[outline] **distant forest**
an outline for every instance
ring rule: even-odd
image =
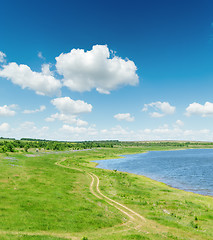
[[[13,152],[27,152],[32,149],[36,149],[37,151],[44,150],[52,150],[56,151],[73,150],[89,149],[96,148],[109,148],[126,146],[133,147],[143,147],[141,146],[148,147],[161,147],[170,146],[182,148],[195,147],[213,147],[213,142],[204,142],[170,141],[122,141],[114,140],[92,141],[71,142],[63,141],[55,141],[42,139],[24,138],[17,140],[14,138],[8,138],[0,137],[0,153]]]
[[[5,138],[1,137],[0,140],[0,153],[12,152],[16,152],[23,151],[27,152],[31,149],[37,149],[37,151],[42,150],[52,150],[56,151],[73,150],[88,149],[104,147],[111,148],[118,144],[120,142],[116,140],[108,141],[92,141],[76,142],[56,141],[47,140],[43,139],[39,139],[23,138],[19,140],[15,140],[14,138]]]

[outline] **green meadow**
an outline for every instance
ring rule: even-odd
[[[139,146],[119,146],[112,148],[98,148],[85,151],[24,153],[0,153],[0,239],[7,240],[30,239],[34,240],[91,239],[112,239],[117,240],[124,239],[128,240],[134,239],[213,239],[213,198],[176,189],[142,176],[115,171],[104,170],[95,168],[95,164],[90,160],[97,160],[115,158],[122,154],[129,154],[145,152],[149,150],[162,150],[181,149],[181,147],[168,146],[153,145]],[[144,221],[136,217],[132,218],[126,215],[105,198],[101,197],[96,187],[97,181],[92,185],[91,173],[98,177],[100,181],[99,186],[100,192],[112,200],[124,205],[146,219]]]

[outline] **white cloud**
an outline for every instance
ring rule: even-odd
[[[57,119],[65,123],[70,124],[76,124],[78,126],[85,126],[89,124],[87,122],[80,119],[73,115],[68,115],[61,113],[55,113],[57,114],[53,114],[49,117],[45,119],[48,122],[52,122],[56,120]]]
[[[16,127],[14,127],[11,126],[7,123],[0,124],[0,135],[2,131],[3,133],[4,131],[4,137],[9,137],[18,139],[26,137],[27,138],[40,138],[44,139],[44,138],[48,139],[49,137],[54,137],[54,133],[47,132],[49,131],[49,127],[48,126],[44,126],[39,128],[36,126],[34,122],[31,122],[27,121],[22,123],[18,126]],[[51,135],[52,133],[52,136]]]
[[[181,127],[185,126],[184,125],[184,122],[180,120],[177,120],[174,126]]]
[[[10,128],[9,124],[4,124],[0,125],[0,133],[4,131],[3,136],[20,138],[24,137],[33,138],[40,138],[62,140],[68,140],[72,141],[77,140],[81,141],[90,140],[105,140],[116,139],[126,141],[130,141],[169,140],[186,140],[184,141],[198,140],[211,141],[213,138],[213,132],[208,129],[201,129],[197,130],[191,129],[185,129],[178,127],[173,127],[165,124],[156,128],[147,128],[135,131],[119,126],[120,125],[107,129],[98,130],[92,125],[87,127],[85,126],[72,126],[68,124],[65,124],[60,128],[56,130],[50,129],[46,126],[41,127],[37,127],[34,122],[25,122],[16,128]]]
[[[130,85],[134,86],[138,84],[139,80],[136,71],[137,69],[133,61],[127,59],[123,59],[117,56],[111,51],[110,51],[106,45],[94,45],[91,51],[85,51],[82,49],[73,49],[68,53],[63,53],[56,57],[56,68],[58,73],[63,76],[63,85],[74,91],[84,92],[85,91],[89,91],[95,88],[99,93],[108,94],[113,90],[123,86]],[[3,65],[0,71],[0,76],[9,80],[13,83],[20,86],[23,89],[27,88],[33,90],[40,95],[46,95],[50,96],[59,94],[62,86],[61,81],[55,78],[53,72],[50,71],[50,64],[43,64],[41,72],[36,72],[31,70],[30,67],[24,64],[19,65],[14,62],[7,64]],[[0,52],[0,62],[4,62],[6,55],[2,52]],[[44,59],[42,52],[38,52],[38,58]]]
[[[129,128],[124,128],[119,125],[116,126],[109,129],[105,129],[97,130],[95,126],[83,127],[77,127],[71,126],[67,124],[65,124],[59,129],[58,133],[60,133],[64,140],[65,139],[69,139],[71,136],[71,139],[80,140],[105,140],[103,139],[110,140],[116,139],[123,140],[136,140],[137,138],[137,134],[133,131],[127,129]]]
[[[151,133],[151,129],[145,129],[142,131],[146,134],[147,134]]]
[[[34,90],[37,94],[42,95],[49,95],[49,96],[60,93],[61,83],[60,81],[54,78],[51,72],[47,70],[47,65],[43,65],[42,70],[42,72],[35,72],[31,70],[29,66],[23,64],[19,65],[16,63],[12,62],[7,65],[4,65],[2,70],[0,70],[0,76],[12,81],[15,84],[21,86],[22,89],[28,88],[29,89]]]
[[[85,121],[80,119],[76,119],[75,122],[77,126],[87,126],[88,124],[89,123]]]
[[[173,132],[173,131],[171,128],[170,130],[167,124],[166,124],[162,126],[161,126],[158,128],[152,130],[152,133],[163,134]]]
[[[130,122],[134,121],[134,117],[131,116],[130,113],[122,113],[124,114],[120,113],[115,115],[114,114],[114,118],[118,120],[119,121],[124,120]]]
[[[157,111],[151,112],[149,113],[151,117],[153,117],[157,118],[162,117],[166,115],[169,115],[174,114],[176,108],[173,106],[172,106],[167,102],[163,102],[157,101],[159,102],[155,102],[148,104],[144,104],[144,109],[143,107],[142,111],[147,112],[150,107],[154,109],[155,110]]]
[[[50,68],[50,64],[43,64],[42,67],[42,73],[47,76],[54,76],[53,72],[51,72]]]
[[[7,123],[4,123],[0,124],[0,132],[5,132],[9,131],[10,127],[11,126]]]
[[[101,140],[105,139],[109,140],[112,139],[116,139],[126,141],[133,141],[166,140],[184,140],[188,141],[193,140],[212,140],[213,136],[213,132],[208,129],[202,129],[198,130],[186,129],[186,130],[179,127],[173,127],[165,124],[156,128],[150,129],[152,128],[147,128],[135,131],[125,128],[121,127],[120,125],[107,129],[98,130],[94,127],[90,126],[90,127],[71,126],[65,123],[58,131],[56,136],[57,136],[63,139],[71,140]]]
[[[92,111],[92,105],[85,102],[81,100],[74,100],[69,97],[65,97],[61,98],[56,98],[51,101],[51,102],[60,112],[61,113],[68,115],[77,115],[83,113],[87,113]]]
[[[9,105],[8,107],[8,105],[0,106],[0,117],[4,116],[3,117],[13,116],[17,113],[13,110],[11,109],[13,109],[17,106],[14,104],[13,105]]]
[[[129,131],[129,130],[124,128],[119,125],[118,125],[114,127],[113,127],[110,129],[103,129],[100,131],[103,135],[104,133],[105,139],[109,138],[107,139],[118,139],[122,138],[123,140],[123,137],[127,137],[127,136],[129,137],[132,133],[133,135],[133,131]]]
[[[82,140],[83,138],[84,140],[84,136],[88,136],[87,137],[92,135],[93,136],[98,134],[98,132],[95,128],[91,127],[85,128],[87,127],[78,127],[80,126],[75,127],[68,125],[63,125],[61,129],[60,130],[66,133],[71,134],[75,134],[75,136],[80,136]]]
[[[110,55],[110,51],[106,45],[94,45],[91,51],[86,51],[86,52],[82,49],[73,49],[68,53],[63,53],[58,57],[56,57],[56,67],[59,74],[63,75],[64,79],[63,80],[64,86],[66,86],[72,90],[81,92],[93,90],[91,89],[95,88],[100,93],[109,94],[111,90],[113,90],[126,85],[130,85],[134,86],[138,84],[139,81],[136,72],[137,69],[133,61],[126,59],[125,60],[119,57],[112,54]]]
[[[11,129],[10,133],[11,137],[22,138],[26,137],[27,138],[40,138],[44,139],[44,138],[48,139],[50,136],[48,132],[49,131],[49,127],[48,126],[44,126],[39,128],[36,126],[34,122],[27,121],[22,123],[16,128]]]
[[[43,52],[38,52],[38,57],[43,60],[45,60],[45,58],[42,53]]]
[[[206,140],[204,141],[212,140],[213,134],[209,129],[203,129],[197,130],[187,129],[185,130],[175,125],[173,126],[175,127],[170,127],[166,124],[164,124],[164,125],[157,128],[151,129],[146,129],[138,131],[137,135],[135,136],[137,139],[146,140],[184,140],[188,141],[195,140]]]
[[[77,134],[75,133],[80,134],[85,133],[87,130],[87,128],[83,127],[75,127],[68,125],[63,125],[62,128],[62,130],[68,132],[69,133],[71,133],[74,134],[72,133]]]
[[[184,113],[188,116],[195,115],[199,115],[203,117],[212,116],[213,116],[213,103],[209,102],[207,102],[203,105],[202,105],[198,103],[195,102],[191,104],[186,108],[186,113]]]
[[[159,118],[165,116],[165,114],[157,112],[151,112],[153,113],[149,113],[151,117],[155,118]]]
[[[85,102],[81,100],[74,100],[69,97],[65,97],[61,98],[56,98],[51,101],[51,102],[59,111],[59,113],[52,114],[51,116],[45,119],[48,122],[52,122],[56,120],[56,119],[61,121],[67,124],[75,124],[80,127],[88,125],[88,123],[86,121],[82,120],[77,117],[79,114],[88,113],[92,111],[92,105]]]
[[[6,62],[5,61],[6,54],[0,51],[0,63]]]
[[[104,134],[109,132],[108,131],[107,129],[106,129],[102,129],[100,132]]]
[[[39,109],[31,110],[24,110],[23,112],[24,114],[28,114],[40,112],[44,111],[46,108],[46,106],[42,105],[42,107],[41,105]]]
[[[210,130],[208,129],[203,129],[199,130],[187,130],[183,131],[183,135],[186,136],[192,136],[195,141],[196,137],[195,136],[199,134],[200,135],[204,135],[208,134],[209,136]]]
[[[56,118],[52,115],[51,116],[46,118],[45,121],[48,122],[54,122]]]
[[[20,124],[20,128],[23,129],[32,130],[36,128],[35,125],[35,123],[33,122],[28,121],[24,122]]]
[[[96,88],[96,89],[99,93],[106,94],[110,94],[110,91],[99,88]]]
[[[128,131],[120,126],[121,125],[117,125],[116,127],[111,128],[110,133],[111,131],[111,134],[119,136],[120,135],[124,135],[128,134]]]

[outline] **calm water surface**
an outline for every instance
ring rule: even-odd
[[[163,182],[173,187],[205,195],[209,195],[213,196],[213,149],[189,149],[191,150],[168,151],[152,151],[147,153],[130,155],[124,155],[125,158],[119,159],[111,159],[109,160],[93,161],[99,163],[98,168],[102,168],[106,169],[117,170],[125,172],[133,173],[146,176],[155,180]]]

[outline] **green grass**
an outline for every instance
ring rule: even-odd
[[[0,154],[0,161],[0,234],[0,239],[19,239],[52,240],[65,239],[62,234],[70,234],[72,238],[81,239],[84,235],[90,239],[173,239],[213,239],[213,197],[207,197],[171,188],[166,185],[142,176],[94,168],[95,164],[91,160],[115,158],[122,154],[129,154],[143,152],[150,150],[169,150],[169,147],[145,147],[119,147],[110,149],[98,149],[80,152],[52,154],[41,154],[35,157],[28,157],[24,154]],[[122,225],[128,221],[127,217],[115,208],[104,201],[99,199],[92,195],[89,189],[91,180],[86,172],[92,172],[100,177],[100,189],[104,194],[117,201],[124,204],[148,219],[151,223],[156,224],[158,229],[151,225],[144,225],[140,233],[132,224]],[[59,160],[65,160],[62,164],[82,170],[64,168],[54,164]],[[51,235],[28,236],[23,233],[42,233],[42,231]],[[24,232],[15,235],[11,232]]]
[[[11,235],[10,234],[6,235],[7,236],[3,235],[1,236],[1,240],[64,240],[64,238],[53,237],[45,236],[32,236],[20,234],[19,236],[17,235]]]
[[[1,187],[0,204],[0,225],[2,230],[37,231],[35,230],[53,231],[78,232],[88,230],[94,230],[100,228],[112,226],[122,222],[122,217],[117,211],[114,216],[114,210],[104,202],[97,203],[96,199],[89,191],[89,183],[90,179],[84,174],[78,171],[59,167],[54,164],[59,156],[54,156],[46,155],[37,158],[14,155],[18,159],[16,167],[5,163],[9,160],[2,159],[0,163],[1,170],[0,189]],[[110,217],[113,212],[113,218]],[[106,210],[103,212],[103,207]]]

